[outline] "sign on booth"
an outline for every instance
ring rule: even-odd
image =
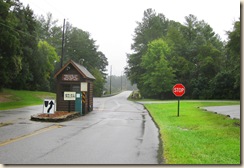
[[[76,100],[76,92],[64,92],[64,100],[70,100],[68,101],[72,100]]]

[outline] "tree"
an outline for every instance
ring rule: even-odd
[[[169,63],[173,70],[174,70],[175,78],[175,83],[181,83],[187,88],[187,92],[185,93],[184,98],[190,98],[191,96],[192,88],[191,90],[191,85],[189,81],[191,81],[191,75],[192,71],[195,67],[195,65],[191,62],[185,59],[185,57],[181,56],[173,56],[170,61]]]
[[[182,52],[182,56],[191,63],[191,70],[190,74],[185,77],[189,79],[189,82],[187,84],[188,92],[186,93],[193,97],[197,99],[200,98],[202,99],[211,98],[209,81],[214,78],[217,73],[221,70],[223,63],[224,58],[223,49],[223,44],[220,40],[219,36],[214,33],[212,28],[208,24],[203,21],[198,21],[196,16],[190,14],[189,16],[185,17],[186,21],[184,26],[181,30],[187,45],[184,52]],[[215,63],[218,62],[218,64]]]
[[[21,64],[22,59],[21,52],[19,36],[20,32],[18,31],[17,30],[18,21],[13,11],[14,11],[14,7],[19,4],[14,2],[10,0],[6,1],[4,0],[0,0],[0,31],[0,64],[0,90],[5,86],[9,85],[13,79],[15,79],[17,75],[18,75],[22,68],[22,62]]]
[[[94,82],[94,88],[93,92],[94,96],[99,97],[103,95],[104,87],[105,80],[103,76],[99,70],[95,68],[93,68],[92,67],[91,72],[96,79]]]
[[[235,22],[233,27],[233,31],[229,31],[227,32],[229,41],[228,42],[226,46],[227,54],[227,67],[232,73],[235,79],[235,81],[234,88],[240,91],[240,73],[241,69],[240,67],[241,49],[241,45],[240,41],[241,37],[240,24],[240,20]]]
[[[142,22],[137,22],[138,26],[136,27],[135,32],[134,39],[133,37],[134,42],[131,47],[135,52],[138,52],[145,51],[149,42],[157,38],[159,38],[166,35],[168,26],[168,21],[164,15],[162,14],[157,14],[154,9],[153,11],[151,8],[148,9],[144,11],[144,16],[142,20]]]
[[[59,57],[56,52],[54,47],[53,47],[45,41],[39,41],[38,45],[37,56],[35,60],[35,65],[39,65],[38,68],[32,69],[34,74],[33,86],[35,86],[36,87],[32,89],[39,90],[51,91],[50,90],[50,81],[49,83],[50,78],[54,78],[50,76],[54,69],[56,61],[57,62],[59,62]]]
[[[188,44],[192,44],[192,43],[195,39],[197,35],[196,30],[197,24],[198,20],[197,22],[197,17],[191,14],[189,16],[185,16],[186,23],[185,21],[184,25],[185,23],[185,26],[183,30],[185,35],[186,40],[187,38]]]
[[[65,49],[64,60],[65,62],[69,60],[70,59],[74,60],[76,62],[83,64],[95,77],[97,81],[95,81],[94,86],[94,95],[98,96],[102,94],[104,84],[105,84],[106,73],[105,73],[108,62],[106,56],[100,51],[98,51],[98,46],[95,45],[95,41],[91,38],[89,33],[77,28],[73,28],[72,26],[68,24],[68,28],[66,31],[66,40]]]
[[[19,6],[15,7],[15,11],[14,12],[18,20],[18,22],[17,29],[20,31],[19,36],[21,55],[22,61],[21,59],[22,68],[21,70],[15,79],[11,84],[11,87],[15,89],[31,89],[32,86],[29,84],[32,82],[34,74],[33,73],[32,69],[34,69],[38,66],[34,63],[35,56],[34,55],[37,49],[38,39],[37,40],[36,25],[36,20],[35,20],[33,11],[27,5],[26,9],[25,7]]]
[[[186,58],[186,48],[188,47],[187,45],[187,41],[184,36],[182,31],[181,30],[185,27],[178,22],[176,22],[171,20],[169,23],[168,32],[167,30],[167,35],[165,36],[165,40],[168,44],[172,51],[171,53],[171,57],[176,56],[185,56]]]
[[[146,70],[146,73],[142,74],[141,82],[143,83],[143,87],[141,89],[142,93],[141,91],[142,96],[146,96],[153,97],[155,96],[158,97],[163,93],[165,93],[171,90],[173,85],[175,75],[174,75],[172,67],[170,67],[168,62],[166,58],[170,53],[171,52],[169,47],[167,43],[161,39],[160,39],[152,41],[148,44],[148,48],[146,53],[142,58],[141,66]]]
[[[39,90],[43,90],[47,91],[54,90],[54,83],[53,76],[56,70],[60,68],[58,55],[61,55],[62,27],[57,25],[57,20],[54,20],[51,13],[48,13],[46,17],[42,16],[38,17],[34,17],[34,13],[29,6],[25,7],[17,0],[0,0],[0,70],[0,90],[6,86],[16,89]],[[65,61],[72,59],[79,63],[83,62],[83,65],[87,67],[87,69],[93,72],[98,79],[104,78],[96,83],[105,83],[107,59],[101,51],[98,51],[98,46],[95,45],[95,41],[91,38],[89,33],[77,28],[73,28],[71,24],[67,23],[66,26],[66,52],[64,57]],[[100,84],[96,84],[98,87],[103,88]]]
[[[211,97],[217,99],[238,99],[239,97],[238,93],[239,91],[237,88],[236,90],[234,86],[235,82],[235,78],[231,72],[232,71],[225,70],[220,72],[210,81],[211,91]]]
[[[98,81],[95,84],[94,93],[99,96],[100,92],[104,88],[100,83],[102,82],[104,85],[105,81],[106,73],[105,73],[108,62],[106,56],[100,51],[98,51],[98,46],[95,45],[95,41],[90,36],[89,32],[84,31],[81,29],[74,27],[68,22],[66,22],[65,31],[65,35],[64,56],[63,61],[66,62],[71,59],[76,62],[82,64],[96,77]],[[41,39],[46,40],[50,44],[56,48],[57,53],[61,55],[61,47],[62,31],[62,27],[56,25],[57,21],[53,19],[52,14],[48,13],[46,18],[43,16],[39,17],[39,21],[38,24],[40,28],[38,29]],[[55,72],[60,68],[60,64],[56,63]],[[51,86],[53,86],[53,82],[51,79]],[[103,79],[99,80],[102,75]]]
[[[232,31],[228,31],[227,33],[228,37],[228,41],[225,47],[226,54],[224,66],[222,68],[217,74],[210,82],[211,84],[212,98],[229,99],[240,99],[240,48],[241,44],[240,43],[240,21],[236,21],[234,24],[233,29]]]
[[[171,50],[170,56],[169,54],[167,58],[168,60],[170,65],[174,71],[175,77],[175,82],[178,83],[182,83],[187,88],[187,92],[185,93],[184,98],[188,97],[189,98],[190,97],[191,89],[189,81],[191,80],[191,75],[192,71],[194,68],[194,64],[188,60],[187,59],[187,50],[188,46],[187,44],[187,40],[184,36],[183,31],[184,27],[181,23],[177,22],[171,20],[169,23],[169,26],[167,34],[165,38],[165,40],[170,48]]]
[[[37,26],[36,28],[38,39],[46,41],[55,48],[58,55],[61,55],[62,49],[62,26],[57,25],[58,22],[59,21],[54,19],[52,14],[51,13],[47,13],[46,17],[45,17],[42,15],[38,17],[38,15],[36,18],[37,22]],[[60,68],[60,65],[59,66]]]
[[[126,73],[133,84],[135,82],[142,94],[152,96],[153,93],[156,98],[156,90],[162,90],[162,88],[167,88],[170,83],[175,82],[183,83],[186,86],[187,90],[185,97],[199,99],[207,99],[212,98],[210,81],[214,79],[216,75],[222,71],[224,67],[224,62],[225,58],[224,53],[224,46],[219,37],[207,23],[203,20],[199,21],[196,16],[191,14],[185,17],[185,23],[183,24],[167,19],[161,14],[157,15],[155,11],[148,9],[144,14],[143,21],[136,26],[132,47],[135,53],[127,54],[128,61],[127,59],[128,66],[126,68]],[[151,42],[159,39],[165,42],[170,52],[164,55],[162,60],[159,59],[160,53],[159,51],[164,52],[163,48],[158,50],[154,48],[155,54],[149,50],[149,46],[152,47]],[[165,83],[168,82],[167,86],[165,87],[157,83],[158,78],[162,78],[166,77]],[[231,60],[232,51],[228,50],[227,58]],[[161,71],[168,72],[168,79],[166,74],[162,76],[159,75]],[[156,89],[153,92],[150,88]],[[158,59],[154,59],[157,54]],[[170,95],[164,97],[170,98]],[[239,69],[237,65],[235,69]],[[236,78],[238,79],[238,72]],[[163,93],[157,93],[161,95]]]
[[[158,14],[154,11],[156,10],[148,9],[144,11],[144,15],[142,19],[142,22],[137,22],[137,26],[135,29],[135,34],[133,39],[134,43],[131,45],[131,49],[135,52],[131,54],[127,54],[127,61],[128,65],[125,69],[126,74],[133,84],[137,84],[139,89],[142,85],[140,82],[141,74],[145,73],[145,69],[141,66],[141,59],[147,50],[148,43],[158,38],[160,38],[166,35],[167,34],[168,22],[169,22],[163,14]]]

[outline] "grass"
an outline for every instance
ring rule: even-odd
[[[0,98],[5,101],[0,101],[0,110],[4,110],[17,108],[34,105],[39,105],[43,103],[43,99],[46,98],[50,98],[54,99],[56,98],[56,94],[54,93],[45,92],[35,91],[14,90],[8,89],[4,89],[3,92],[0,92]]]
[[[223,115],[213,114],[215,113],[207,112],[197,107],[241,104],[237,101],[225,102],[198,102],[180,101],[180,116],[177,118],[177,102],[172,102],[161,104],[146,104],[146,106],[160,130],[162,144],[161,149],[163,162],[166,164],[240,164],[240,120],[236,119],[231,119]]]

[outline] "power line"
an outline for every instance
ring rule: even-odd
[[[65,36],[64,38],[65,28],[65,18],[63,24],[62,38],[62,47],[61,60],[61,69],[63,65],[64,49],[64,44]]]
[[[50,6],[56,11],[64,17],[62,18],[67,18],[65,14],[60,11],[59,9],[55,7],[56,6],[52,4],[45,0],[44,0],[46,4]]]
[[[2,25],[6,27],[11,29],[13,31],[17,33],[22,33],[26,35],[31,36],[36,38],[36,36],[34,36],[25,32],[21,30],[19,30],[15,28],[9,26],[5,24],[0,22],[0,25]]]
[[[31,1],[31,4],[28,0],[26,3],[34,13],[34,15],[38,16],[37,17],[42,15],[45,16],[49,13],[53,14],[52,15],[56,13],[57,15],[57,13],[61,15],[62,15],[63,18],[67,18],[65,14],[60,11],[59,9],[55,7],[56,6],[52,4],[45,0],[41,2],[45,2],[43,3],[46,4],[47,8],[43,8],[41,7],[36,3],[34,2],[36,1]],[[31,7],[34,6],[42,11],[41,13],[35,13],[36,11]],[[57,12],[53,13],[53,10]],[[54,19],[56,20],[55,17]]]
[[[112,78],[112,66],[111,64],[110,73],[110,96],[111,94],[111,90]]]
[[[34,6],[38,8],[46,14],[47,13],[48,13],[47,10],[46,10],[37,5],[34,1],[31,1],[31,5],[30,5],[30,2],[29,1],[26,4],[26,6],[29,5],[30,8],[34,12],[34,10],[32,9],[32,6]],[[35,13],[34,14],[36,15]],[[22,3],[23,4],[23,2]],[[31,6],[31,5],[33,5]]]

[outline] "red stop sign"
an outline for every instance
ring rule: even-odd
[[[183,84],[180,83],[175,85],[174,86],[172,89],[172,91],[175,96],[180,97],[184,95],[185,93],[185,88]]]

